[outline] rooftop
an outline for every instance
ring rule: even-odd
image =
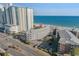
[[[79,45],[79,39],[73,35],[70,31],[66,30],[58,30],[60,37],[59,43],[66,44],[66,43],[74,45]]]
[[[33,9],[28,7],[24,7],[16,6],[12,5],[12,6],[7,7],[9,8],[13,8],[11,7],[20,8],[26,8]]]

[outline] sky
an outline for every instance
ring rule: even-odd
[[[26,7],[31,8],[34,10],[34,15],[41,15],[54,16],[79,16],[79,3],[15,3],[14,5],[22,7]]]

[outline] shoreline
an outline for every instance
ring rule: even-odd
[[[79,28],[78,28],[74,26],[74,27],[62,26],[58,25],[48,24],[39,23],[35,23],[33,24],[38,25],[42,24],[48,26],[50,26],[54,28],[60,29],[71,30],[79,32]]]

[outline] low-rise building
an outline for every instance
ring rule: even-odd
[[[59,42],[59,52],[63,54],[66,53],[70,53],[72,49],[77,48],[79,48],[79,39],[69,31],[67,30],[59,30],[58,32],[60,37]],[[74,53],[74,55],[75,55],[75,54]]]
[[[45,36],[49,35],[50,31],[50,26],[46,26],[42,28],[40,28],[29,30],[26,34],[26,36],[28,40],[36,40],[43,39]]]
[[[34,28],[26,32],[27,33],[23,32],[25,33],[18,36],[20,40],[25,41],[31,41],[38,40],[42,39],[48,35],[49,35],[50,31],[50,26],[46,26],[42,28]]]

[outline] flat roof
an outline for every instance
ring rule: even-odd
[[[79,45],[79,39],[73,34],[69,31],[67,30],[58,30],[58,32],[60,36],[60,38],[59,43],[66,44],[66,43],[74,45]]]

